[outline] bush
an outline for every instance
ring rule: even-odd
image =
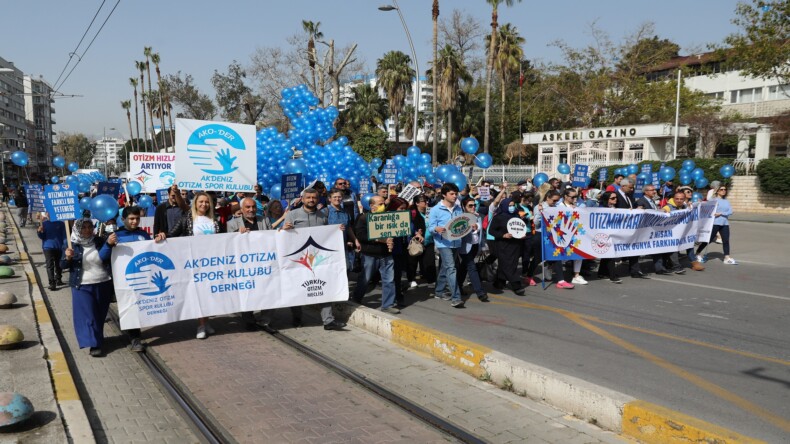
[[[729,183],[730,181],[722,177],[719,172],[720,168],[724,165],[732,163],[732,159],[721,158],[707,159],[703,159],[693,158],[696,167],[702,168],[705,173],[705,177],[710,182],[717,180],[723,183]],[[637,174],[641,173],[643,164],[651,164],[651,172],[658,172],[662,163],[677,170],[673,182],[676,186],[680,184],[678,180],[678,173],[682,167],[682,162],[688,159],[676,159],[665,162],[659,161],[643,161],[637,164],[639,168]],[[612,183],[614,170],[626,167],[630,164],[621,164],[619,165],[612,165],[607,167],[607,179],[606,183]],[[597,183],[600,167],[592,172],[591,176],[593,183]],[[692,183],[688,185],[693,185],[693,181]]]
[[[770,158],[761,160],[757,165],[756,172],[759,179],[761,190],[766,193],[771,194],[790,195],[790,158]]]

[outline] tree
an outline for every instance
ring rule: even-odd
[[[725,43],[731,47],[733,51],[728,51],[733,60],[746,74],[763,79],[775,78],[782,84],[790,84],[790,19],[790,0],[752,0],[751,4],[739,2],[735,12],[736,16],[731,22],[742,29],[739,33],[733,34],[725,38]]]
[[[59,132],[58,137],[59,142],[56,147],[57,151],[66,158],[75,161],[82,166],[89,164],[95,155],[96,144],[89,141],[87,137],[81,133],[71,133]]]
[[[132,131],[131,116],[130,112],[131,104],[131,100],[125,100],[127,101],[122,101],[121,104],[122,108],[126,111],[127,118],[130,132],[130,138],[131,140],[133,136]]]
[[[456,52],[450,45],[446,45],[438,54],[438,60],[436,68],[436,75],[438,78],[438,89],[436,92],[439,96],[439,105],[441,109],[447,113],[447,148],[448,162],[452,161],[453,129],[452,116],[452,112],[458,104],[459,88],[460,80],[470,80],[469,75]]]
[[[432,106],[433,118],[432,131],[434,135],[432,146],[432,159],[436,159],[438,154],[438,143],[437,130],[438,126],[437,85],[437,77],[432,75],[432,91],[433,89]],[[433,61],[432,65],[434,68],[437,64],[438,58],[438,30],[439,4],[439,0],[434,0],[432,7],[433,35]]]
[[[671,59],[679,56],[680,45],[667,39],[660,39],[655,34],[651,37],[645,34],[654,32],[652,24],[647,24],[638,31],[636,35],[631,38],[635,40],[627,43],[622,49],[623,53],[620,61],[616,67],[618,71],[630,74],[642,74],[634,72],[634,70],[644,70],[655,67]]]
[[[414,139],[414,106],[410,104],[405,106],[399,117],[400,121],[399,123],[404,132],[404,137],[408,139]],[[425,113],[418,111],[418,118],[417,120],[418,128],[421,127],[425,128]]]
[[[380,96],[376,88],[367,83],[363,83],[353,88],[353,96],[347,104],[346,108],[342,113],[343,129],[348,128],[349,132],[361,128],[384,128],[385,121],[388,116],[387,101]]]
[[[492,8],[491,37],[489,44],[489,51],[487,59],[486,80],[485,118],[484,131],[484,152],[489,153],[489,133],[490,111],[490,99],[491,77],[493,72],[495,51],[497,35],[498,19],[498,8],[500,4],[504,3],[508,6],[512,6],[516,1],[520,2],[522,0],[485,0]]]
[[[139,129],[139,125],[138,102],[138,96],[137,91],[138,81],[136,77],[129,78],[130,85],[132,85],[134,90],[134,106],[135,110],[136,132],[136,140],[139,140],[140,136]],[[139,151],[139,144],[135,145],[135,150]],[[130,133],[130,138],[134,137]]]
[[[144,47],[144,54],[146,58],[145,63],[145,67],[147,72],[148,80],[148,92],[152,91],[152,86],[150,66],[150,57],[152,53],[152,47]],[[159,151],[157,142],[156,137],[155,127],[152,107],[149,100],[148,106],[151,123],[151,135],[153,139],[155,148],[157,152]],[[150,93],[149,96],[150,99]]]
[[[229,121],[250,124],[254,125],[262,114],[267,102],[259,94],[254,94],[252,89],[245,84],[246,71],[235,59],[228,67],[228,74],[220,74],[216,69],[210,81],[216,92],[216,101],[220,108],[223,118]]]
[[[316,41],[323,39],[323,33],[319,31],[319,29],[321,22],[315,22],[303,20],[302,25],[303,29],[308,35],[307,53],[308,65],[311,71],[312,79],[312,87],[314,92],[317,92],[316,70],[317,54],[315,45]]]
[[[159,108],[161,111],[160,118],[161,116],[161,131],[169,135],[169,146],[174,147],[172,120],[169,107],[167,107],[166,91],[163,87],[161,73],[159,64],[161,60],[158,53],[153,53],[151,56],[151,60],[155,66],[155,71],[157,75],[157,82],[159,90],[158,99],[159,97]],[[164,115],[167,115],[170,123],[169,131],[164,121]],[[167,146],[167,142],[163,145]]]
[[[410,57],[404,53],[399,51],[390,51],[383,56],[377,63],[376,74],[379,84],[385,92],[389,104],[389,108],[395,124],[395,139],[396,146],[399,142],[399,116],[403,108],[406,95],[412,91],[411,79],[415,75],[413,69],[409,66],[411,62]]]
[[[147,114],[146,102],[145,97],[145,82],[144,78],[145,66],[145,62],[136,61],[135,64],[140,73],[140,78],[139,85],[141,89],[141,98],[140,102],[142,103],[144,120],[143,127],[144,131],[143,138],[147,149],[148,141]]]
[[[188,74],[183,74],[179,71],[174,75],[167,75],[162,81],[168,94],[172,99],[173,103],[181,109],[177,116],[178,117],[201,120],[212,120],[217,114],[216,106],[208,95],[201,93],[195,85],[192,76]]]
[[[511,81],[514,74],[518,73],[524,53],[522,46],[526,40],[518,34],[518,30],[509,23],[508,23],[499,28],[499,34],[494,56],[494,66],[500,78],[500,90],[501,94],[500,113],[500,144],[505,144],[505,113],[507,85]]]
[[[472,77],[477,77],[477,73],[484,67],[484,62],[477,57],[480,47],[480,42],[484,35],[482,31],[480,22],[473,16],[469,15],[464,15],[460,10],[454,10],[448,19],[440,21],[439,27],[442,37],[439,46],[451,45],[456,52]]]
[[[376,157],[381,158],[386,157],[388,153],[386,149],[388,136],[387,132],[379,128],[367,127],[362,127],[347,135],[349,143],[353,146],[354,150],[367,161],[369,161]]]

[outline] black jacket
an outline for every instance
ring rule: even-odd
[[[168,227],[167,216],[168,202],[164,202],[156,206],[154,216],[153,230],[153,234],[155,235],[161,232],[168,233],[173,227]],[[187,212],[181,211],[183,217]]]
[[[509,213],[501,213],[496,215],[490,223],[488,233],[498,241],[518,243],[522,243],[524,239],[508,238],[504,238],[504,235],[508,233],[507,226],[508,221],[513,218],[519,218]]]
[[[626,194],[627,198],[624,198],[623,194],[621,190],[617,190],[613,193],[617,196],[617,202],[615,208],[620,209],[636,209],[637,205],[636,201],[633,197],[633,195]]]
[[[175,226],[171,228],[167,234],[168,238],[172,237],[193,236],[193,221],[191,213],[188,213],[182,217]],[[214,233],[220,233],[220,228],[219,223],[215,220],[213,221],[214,227]]]
[[[366,214],[360,214],[357,218],[354,225],[354,232],[361,246],[361,253],[364,255],[378,258],[382,258],[391,255],[385,243],[374,240],[373,241],[369,240],[367,225],[367,219]]]

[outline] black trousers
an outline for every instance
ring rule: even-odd
[[[496,240],[496,253],[498,261],[497,274],[496,278],[500,285],[507,281],[512,290],[518,290],[522,288],[521,276],[518,273],[518,263],[522,253],[523,242],[516,240]]]
[[[524,240],[524,248],[522,254],[522,275],[530,278],[534,277],[535,271],[538,265],[541,261],[541,236],[537,235],[529,235]]]
[[[49,286],[54,286],[57,281],[61,281],[62,275],[62,270],[60,266],[61,255],[62,253],[60,249],[45,249],[43,251],[45,259],[48,280]]]

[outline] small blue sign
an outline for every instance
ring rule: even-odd
[[[282,176],[281,181],[281,198],[289,201],[298,197],[299,197],[302,189],[302,173],[297,173],[295,174],[287,174]]]
[[[157,204],[157,205],[168,201],[169,193],[169,189],[167,188],[163,188],[165,189],[160,189],[156,190]]]
[[[97,194],[106,194],[110,195],[114,198],[118,197],[120,192],[121,184],[119,183],[103,182],[99,182],[97,188]]]
[[[391,159],[388,159],[386,164],[381,171],[382,177],[383,178],[381,182],[384,184],[397,184],[397,179],[398,169],[392,161]]]
[[[637,199],[643,197],[644,195],[643,189],[645,185],[645,179],[641,178],[637,178],[634,194],[634,197]]]
[[[31,212],[41,212],[45,211],[44,203],[43,186],[36,184],[32,184],[30,185],[24,185],[26,195],[28,200],[29,210]]]
[[[652,165],[650,164],[646,164],[642,165],[642,173],[649,174],[653,173],[652,172]]]
[[[44,202],[45,210],[49,215],[50,220],[55,221],[64,221],[77,219],[81,217],[81,211],[79,207],[78,189],[67,184],[56,184],[54,185],[47,185],[44,189]]]
[[[588,179],[587,177],[589,168],[588,165],[576,164],[574,168],[572,179],[572,185],[575,187],[580,187],[582,188],[587,186]]]
[[[607,177],[608,168],[601,168],[599,171],[599,179],[598,177],[599,182],[605,182]]]
[[[654,172],[653,174],[652,172],[652,183],[656,188],[657,190],[660,186],[660,181],[659,174],[658,172]]]
[[[359,194],[362,195],[366,194],[371,192],[370,179],[368,178],[361,178],[359,181]]]

